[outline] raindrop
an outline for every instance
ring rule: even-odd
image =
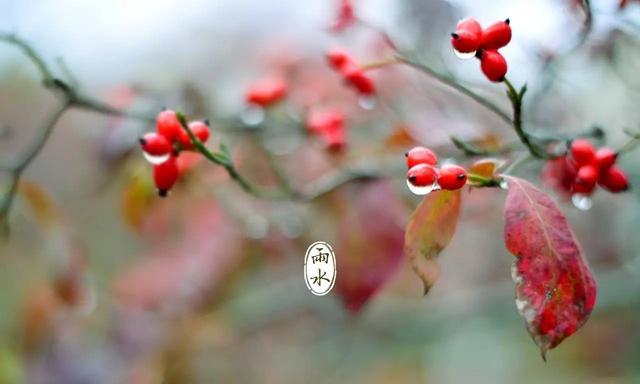
[[[509,187],[508,184],[507,180],[503,178],[499,183],[499,187],[504,190],[508,190]]]
[[[254,105],[250,105],[242,112],[241,117],[242,122],[250,126],[256,126],[260,124],[264,121],[265,117],[265,112],[263,108],[259,106]]]
[[[440,190],[441,189],[437,182],[431,185],[427,186],[416,186],[412,184],[408,179],[407,181],[407,185],[410,191],[415,194],[418,195],[426,195],[434,191]]]
[[[464,53],[454,49],[454,52],[457,57],[464,60],[473,58],[476,54],[476,51],[471,52],[467,53]]]
[[[580,210],[585,211],[589,210],[592,207],[593,203],[591,198],[587,195],[576,193],[578,194],[573,194],[571,198],[573,205]]]
[[[373,110],[377,104],[377,100],[375,96],[373,95],[361,95],[358,100],[358,105],[359,103],[360,107],[366,110]]]
[[[170,155],[170,154],[155,156],[156,155],[151,155],[143,151],[143,155],[144,157],[150,164],[155,165],[161,164],[165,162],[169,159]]]

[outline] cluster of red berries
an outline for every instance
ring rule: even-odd
[[[347,141],[346,132],[345,116],[341,109],[313,109],[307,114],[306,121],[306,128],[310,133],[319,135],[324,141],[327,149],[334,151],[338,151],[344,148]]]
[[[179,176],[179,170],[177,162],[177,158],[182,150],[193,150],[193,144],[189,135],[180,122],[175,111],[164,109],[156,116],[156,132],[151,132],[142,136],[139,140],[142,149],[150,158],[155,159],[152,163],[154,163],[153,171],[154,181],[160,196],[164,197],[174,185]],[[209,121],[193,121],[187,125],[194,135],[203,143],[209,139],[210,134]]]
[[[461,53],[474,53],[481,63],[481,70],[490,81],[497,82],[503,81],[508,69],[506,60],[498,51],[510,42],[512,35],[509,19],[495,23],[485,29],[483,29],[479,22],[472,18],[466,18],[458,23],[455,32],[451,34],[452,38],[451,42],[454,49]]]
[[[620,168],[615,165],[617,158],[617,153],[608,148],[601,148],[596,151],[593,145],[587,140],[581,139],[577,139],[571,143],[569,156],[565,158],[571,169],[575,170],[575,178],[572,187],[573,193],[577,193],[589,195],[594,191],[597,184],[601,185],[605,189],[613,193],[623,192],[629,188],[629,182],[627,176]]]
[[[624,171],[615,165],[617,158],[617,153],[609,148],[601,148],[596,150],[588,140],[582,139],[576,139],[571,144],[568,155],[553,160],[548,163],[543,172],[543,179],[561,192],[572,194],[590,195],[594,192],[597,185],[613,193],[625,192],[629,187],[629,180]]]
[[[339,73],[347,85],[351,86],[353,88],[362,96],[373,96],[375,93],[375,86],[373,80],[367,75],[365,71],[355,60],[342,50],[335,49],[328,52],[326,56],[330,66]]]
[[[417,187],[427,187],[436,185],[440,188],[446,190],[456,190],[461,188],[466,184],[467,178],[467,172],[463,167],[452,164],[448,164],[438,168],[437,163],[438,159],[434,152],[427,148],[423,147],[416,147],[405,153],[408,168],[407,179],[411,184]]]
[[[262,79],[252,84],[248,89],[245,95],[245,100],[248,104],[264,108],[268,107],[280,101],[286,96],[288,89],[287,83],[283,78],[276,76],[270,76]]]

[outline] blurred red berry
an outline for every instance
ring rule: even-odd
[[[435,153],[429,149],[424,147],[415,147],[409,151],[405,154],[408,168],[409,169],[419,164],[425,164],[433,166],[437,165],[437,157]]]
[[[160,164],[154,166],[153,170],[154,182],[158,191],[158,193],[161,197],[165,197],[169,191],[174,185],[178,178],[179,174],[176,156],[171,155],[168,160]]]
[[[597,168],[593,165],[585,165],[579,168],[575,178],[574,189],[577,184],[581,190],[581,192],[588,191],[592,191],[595,187],[597,183],[599,173]]]
[[[331,49],[326,55],[327,61],[332,68],[336,70],[341,70],[345,65],[350,64],[355,64],[355,62],[345,51],[338,49]]]
[[[338,32],[348,27],[353,24],[356,20],[354,9],[353,5],[351,0],[339,0],[338,11],[337,16],[334,22],[331,27],[334,32]]]
[[[203,143],[207,141],[210,135],[210,129],[207,121],[193,121],[188,124],[190,129],[197,138]],[[183,149],[189,150],[193,149],[193,145],[190,137],[185,129],[182,129],[179,138],[180,143]]]
[[[589,164],[594,160],[595,156],[595,148],[588,140],[584,139],[577,139],[572,141],[570,148],[571,159],[575,162],[578,167]]]
[[[355,67],[351,66],[349,69],[345,70],[344,75],[345,80],[357,90],[361,94],[366,95],[370,95],[375,93],[375,87],[373,82],[371,78],[359,67]]]
[[[543,183],[549,187],[554,189],[559,192],[568,197],[573,188],[573,184],[575,180],[577,170],[568,161],[567,157],[560,157],[546,162],[545,166],[542,171],[541,176]]]
[[[430,165],[422,163],[414,166],[408,170],[407,178],[410,183],[415,186],[422,187],[429,186],[434,184],[438,178],[438,173],[434,167]]]
[[[287,83],[281,77],[268,77],[253,83],[249,88],[245,95],[245,99],[247,103],[265,107],[269,106],[279,101],[285,97],[287,92]]]
[[[616,162],[617,158],[617,153],[609,148],[599,148],[595,154],[595,161],[598,167],[601,171],[606,169],[610,167]]]
[[[139,140],[142,150],[150,155],[155,156],[161,156],[169,154],[172,150],[172,145],[170,141],[164,136],[157,133],[150,132],[142,136]]]
[[[510,25],[510,19],[505,19],[507,20],[495,23],[483,30],[481,38],[480,47],[484,49],[491,50],[496,50],[501,48],[507,45],[510,41],[512,37],[512,33]]]
[[[491,81],[496,82],[503,81],[508,69],[507,67],[507,63],[503,56],[499,52],[492,50],[486,50],[482,53],[481,60],[481,68],[486,77]]]
[[[176,111],[165,109],[158,114],[156,118],[156,127],[157,133],[165,137],[168,141],[173,142],[178,139],[182,128],[181,124],[176,115]]]
[[[627,175],[618,167],[614,165],[610,167],[601,173],[599,181],[600,185],[609,191],[613,193],[617,193],[625,191],[629,189],[629,181]]]
[[[333,150],[340,150],[344,148],[347,142],[346,133],[345,117],[343,112],[339,109],[314,109],[307,115],[306,122],[306,127],[309,132],[320,135],[326,143],[328,149]]]
[[[438,178],[437,180],[440,187],[445,190],[456,190],[462,188],[466,184],[467,178],[467,174],[466,170],[462,167],[457,165],[444,165],[439,171]]]

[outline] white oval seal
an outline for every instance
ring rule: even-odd
[[[321,241],[317,241],[310,245],[306,251],[304,265],[304,276],[307,287],[315,296],[323,296],[330,292],[334,285],[336,277],[336,261],[334,252],[329,244]]]

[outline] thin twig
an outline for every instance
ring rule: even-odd
[[[513,122],[511,118],[495,104],[456,81],[453,77],[441,73],[427,65],[416,61],[401,55],[397,55],[396,57],[398,61],[414,68],[424,73],[445,85],[456,90],[470,98],[496,115],[508,125],[513,125]]]

